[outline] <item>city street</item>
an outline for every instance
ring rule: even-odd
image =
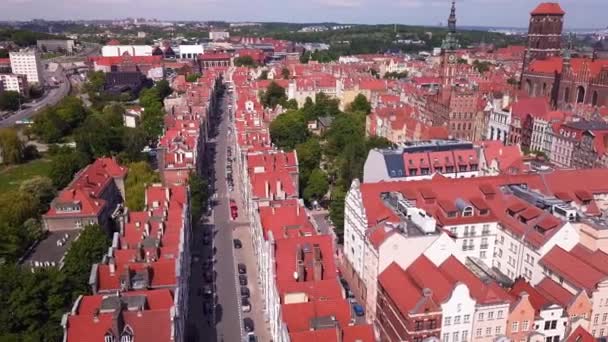
[[[213,165],[213,173],[215,194],[213,202],[213,214],[208,218],[203,217],[201,227],[194,228],[193,261],[190,290],[191,296],[189,323],[189,341],[241,341],[243,336],[241,304],[236,273],[235,252],[233,245],[233,228],[236,224],[231,220],[229,202],[231,198],[227,188],[226,177],[226,157],[228,141],[228,116],[225,112],[227,96],[220,103],[219,114],[213,120],[210,130],[207,165]],[[213,265],[214,275],[211,288],[214,292],[212,296],[206,295],[204,289],[210,284],[204,275],[205,262]],[[215,303],[215,310],[205,310],[205,306],[212,307],[211,303]],[[205,241],[205,235],[212,237],[211,241]]]
[[[9,127],[14,125],[18,121],[31,118],[36,112],[47,106],[51,106],[57,103],[69,93],[70,89],[70,83],[65,74],[63,69],[60,64],[54,64],[58,67],[54,70],[47,69],[43,71],[46,84],[50,84],[53,77],[61,81],[56,88],[51,88],[47,89],[43,97],[38,99],[36,103],[31,103],[27,104],[28,107],[13,114],[0,122],[0,127]]]

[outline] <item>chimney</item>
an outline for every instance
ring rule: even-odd
[[[167,201],[169,201],[171,196],[171,191],[169,187],[165,188],[165,197]]]
[[[298,260],[297,262],[295,275],[296,279],[297,282],[301,282],[306,281],[305,276],[306,278],[304,264],[302,260]]]
[[[505,93],[504,95],[503,93],[502,106],[504,108],[505,108],[509,106],[510,102],[510,98],[509,94]]]
[[[270,186],[268,181],[266,179],[265,184],[265,198],[269,198],[270,196]]]
[[[113,257],[111,257],[109,261],[109,266],[110,274],[113,275],[115,274],[116,270],[116,266],[115,261]]]
[[[100,322],[99,321],[99,309],[95,309],[93,313],[93,321],[96,323]]]
[[[323,279],[323,265],[321,261],[320,260],[317,260],[313,261],[313,269],[314,279],[315,281],[319,281]]]
[[[298,204],[296,204],[296,213],[299,218],[300,215],[300,205]]]
[[[319,245],[314,245],[313,248],[313,260],[317,261],[321,261],[322,259],[321,250]]]

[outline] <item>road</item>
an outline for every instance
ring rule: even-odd
[[[227,96],[220,102],[219,115],[214,118],[211,127],[210,139],[207,151],[208,159],[206,165],[213,165],[214,188],[217,196],[214,204],[212,217],[208,218],[200,229],[196,228],[193,233],[195,254],[200,253],[201,260],[193,263],[190,284],[191,298],[189,318],[189,341],[200,341],[237,342],[242,340],[243,331],[241,313],[240,296],[237,292],[237,284],[236,269],[233,245],[233,230],[234,224],[230,217],[229,206],[230,195],[227,188],[226,177],[226,162],[228,138],[228,117],[225,112]],[[211,256],[213,261],[213,267],[216,275],[214,282],[216,290],[212,300],[217,303],[213,314],[206,314],[203,309],[203,303],[213,301],[207,296],[198,294],[202,286],[207,285],[203,276],[202,263]],[[201,242],[205,233],[213,236],[212,245],[206,245]]]
[[[29,103],[27,108],[20,110],[4,120],[0,121],[0,127],[9,127],[14,125],[17,121],[30,118],[38,111],[47,106],[51,106],[57,103],[69,93],[70,89],[70,83],[66,76],[62,67],[57,63],[57,68],[54,70],[47,69],[43,71],[43,76],[47,84],[51,83],[51,78],[54,77],[61,82],[57,88],[51,88],[46,90],[45,94],[42,98],[38,99],[36,103]]]
[[[27,104],[28,107],[13,114],[9,117],[0,121],[0,127],[8,127],[12,126],[18,121],[31,118],[36,112],[47,106],[51,106],[56,104],[62,99],[70,93],[70,81],[67,77],[60,63],[72,61],[83,61],[86,57],[99,53],[100,46],[96,44],[89,44],[80,52],[74,56],[64,56],[43,61],[47,65],[54,64],[58,67],[54,70],[45,69],[43,72],[43,77],[45,80],[45,84],[52,84],[51,78],[54,77],[58,80],[62,81],[57,88],[48,88],[42,98],[38,99],[36,103],[31,103]]]

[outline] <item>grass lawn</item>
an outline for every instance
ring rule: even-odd
[[[22,182],[35,176],[45,176],[49,174],[51,164],[49,159],[37,159],[25,164],[6,166],[0,166],[0,193],[17,189]]]

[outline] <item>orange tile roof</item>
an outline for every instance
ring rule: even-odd
[[[533,15],[563,15],[565,14],[564,10],[560,7],[559,3],[555,2],[546,2],[538,5],[531,13]]]

